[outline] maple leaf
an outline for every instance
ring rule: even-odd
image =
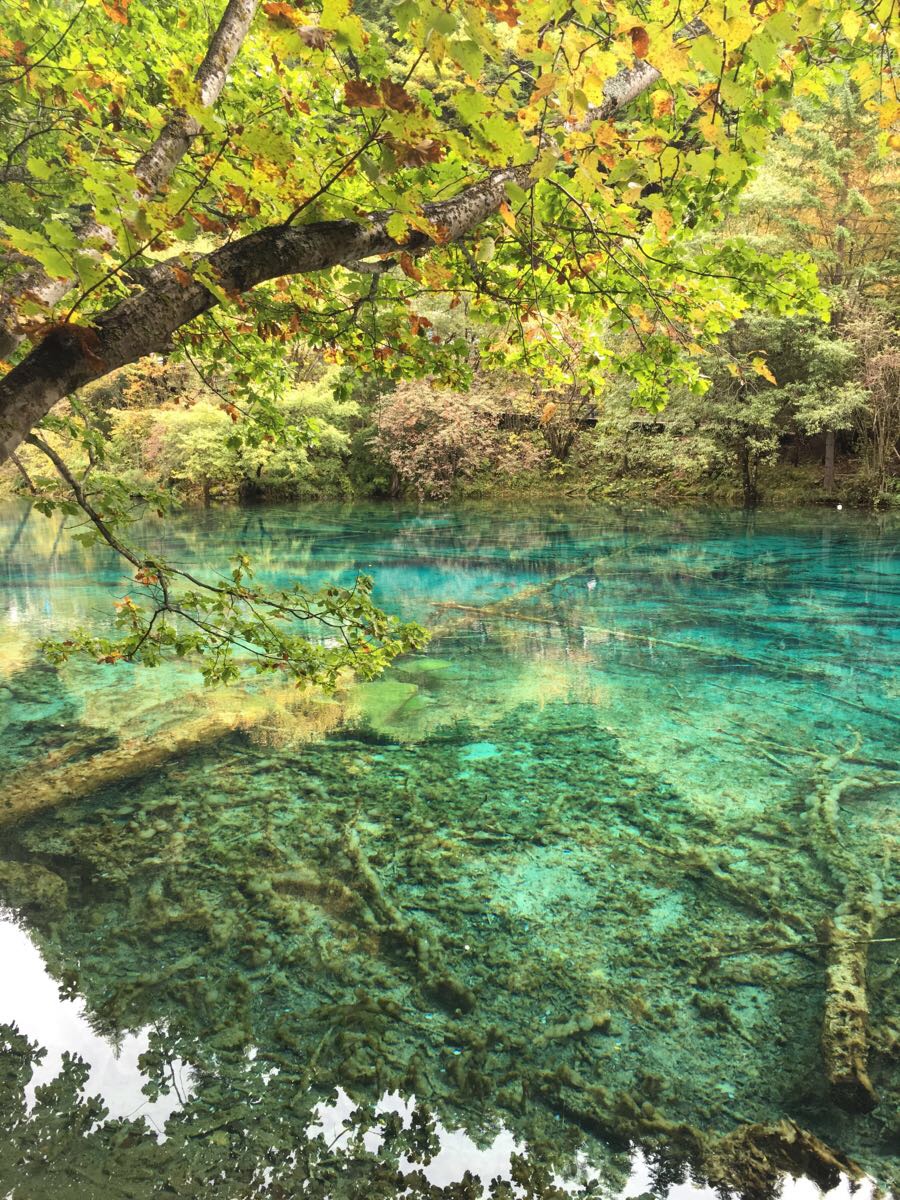
[[[754,357],[751,363],[753,370],[762,377],[772,384],[777,386],[777,380],[765,360],[761,357]]]
[[[407,112],[413,110],[417,105],[401,85],[397,84],[390,80],[383,80],[381,84],[381,93],[386,107],[399,112]]]
[[[107,15],[112,21],[122,25],[128,25],[127,8],[132,0],[112,0],[111,4],[104,2],[102,6]]]
[[[383,107],[382,98],[373,86],[360,79],[353,79],[345,82],[344,86],[345,100],[348,105],[356,107],[364,106],[369,107]]]
[[[298,25],[300,19],[300,15],[291,4],[282,2],[278,0],[272,0],[272,2],[266,3],[262,6],[265,13],[273,23],[284,28],[292,28]]]
[[[421,166],[429,162],[440,162],[444,156],[445,148],[443,144],[433,139],[428,138],[412,143],[404,143],[390,137],[389,143],[399,165]]]
[[[501,0],[501,2],[490,6],[490,10],[496,18],[511,27],[515,27],[518,22],[518,11],[512,0]]]
[[[408,253],[402,253],[399,257],[399,262],[402,270],[407,276],[417,282],[421,283],[423,278],[421,273],[415,266],[411,257]]]

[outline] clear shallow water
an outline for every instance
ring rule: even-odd
[[[380,680],[322,702],[276,688],[209,694],[183,665],[152,671],[71,665],[58,674],[33,659],[36,639],[80,622],[102,623],[122,576],[115,559],[80,547],[42,517],[11,508],[0,519],[0,761],[10,796],[31,780],[58,778],[133,738],[167,744],[186,723],[207,721],[191,749],[2,829],[0,892],[20,940],[25,930],[90,1034],[51,1006],[41,1024],[20,988],[0,987],[0,1017],[51,1049],[35,1089],[27,1044],[8,1030],[2,1070],[0,1182],[19,1196],[296,1195],[377,1196],[452,1185],[464,1169],[518,1180],[496,1195],[579,1194],[675,1194],[682,1173],[759,1195],[778,1191],[778,1167],[818,1172],[747,1129],[791,1119],[890,1187],[897,1098],[897,845],[900,574],[896,520],[822,510],[807,514],[665,513],[586,508],[521,513],[474,508],[440,513],[354,507],[190,513],[143,536],[181,562],[221,569],[238,541],[272,580],[348,580],[360,569],[375,574],[383,606],[435,628],[433,643]],[[825,991],[822,922],[862,898],[882,919],[869,953],[870,1071],[880,1104],[868,1115],[842,1112],[827,1089],[821,1044]],[[57,1055],[66,1039],[89,1060],[122,1043],[118,1080],[108,1085]],[[85,1098],[99,1090],[113,1116],[102,1122]],[[354,1125],[328,1148],[351,1111]]]

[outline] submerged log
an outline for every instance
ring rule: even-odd
[[[774,1123],[744,1125],[725,1137],[713,1140],[703,1161],[703,1173],[710,1183],[749,1198],[778,1196],[785,1176],[807,1176],[824,1192],[836,1188],[844,1175],[858,1181],[863,1173],[859,1165],[830,1147],[816,1136],[788,1118]]]
[[[851,1112],[870,1112],[879,1100],[868,1075],[869,1011],[866,977],[869,945],[875,934],[875,913],[871,905],[861,905],[824,922],[824,932],[827,948],[826,994],[822,1041],[826,1072],[833,1098],[840,1107]]]
[[[81,799],[109,785],[133,779],[165,764],[168,760],[210,744],[236,729],[241,722],[235,714],[212,713],[158,732],[151,739],[130,739],[113,748],[75,762],[69,761],[71,752],[67,747],[55,755],[44,756],[37,764],[21,770],[7,780],[0,797],[0,826],[31,816],[64,803]]]

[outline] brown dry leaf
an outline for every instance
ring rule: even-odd
[[[345,99],[348,105],[354,106],[383,107],[383,101],[377,90],[371,85],[360,79],[347,80],[344,85]]]
[[[637,26],[632,28],[630,33],[633,51],[636,57],[640,59],[645,59],[649,51],[649,36],[645,28]]]
[[[334,31],[322,29],[318,26],[307,26],[298,27],[297,32],[306,46],[310,48],[320,50],[325,49],[329,40],[334,37]]]
[[[381,84],[381,92],[385,106],[395,111],[402,112],[412,111],[416,106],[415,102],[402,86],[390,80],[383,80]]]

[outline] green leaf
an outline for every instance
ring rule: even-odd
[[[479,78],[484,68],[484,56],[478,45],[473,41],[459,41],[455,40],[448,43],[447,49],[450,56],[472,78]]]

